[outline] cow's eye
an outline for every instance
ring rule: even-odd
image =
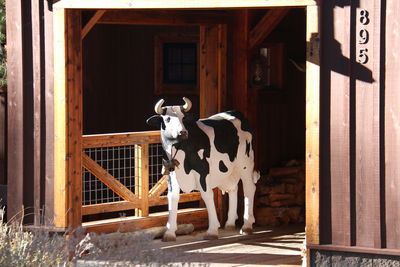
[[[167,117],[165,121],[168,123],[170,122],[171,118],[169,117]]]

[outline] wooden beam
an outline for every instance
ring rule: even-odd
[[[288,8],[276,8],[274,9],[270,9],[263,17],[255,27],[251,30],[249,38],[249,49],[252,49],[261,44],[265,38],[269,37],[268,36],[276,27],[282,20],[286,15],[290,9]]]
[[[82,215],[98,214],[110,212],[129,210],[140,208],[141,204],[140,202],[120,201],[116,202],[107,203],[88,205],[82,206]]]
[[[82,141],[83,148],[91,148],[108,147],[129,145],[142,144],[146,144],[159,143],[161,142],[160,137],[160,131],[145,131],[141,132],[123,133],[109,134],[87,135],[83,136]]]
[[[81,39],[83,40],[85,37],[89,32],[95,25],[99,21],[106,11],[104,10],[98,10],[91,18],[88,23],[84,26],[81,32]]]
[[[65,30],[65,9],[61,8],[57,8],[53,10],[54,40],[54,153],[54,221],[55,227],[64,228],[68,226],[66,214],[67,212],[67,194],[66,190],[67,184],[67,164],[66,160],[67,150],[67,114],[66,91],[66,49]]]
[[[194,25],[215,24],[226,23],[228,18],[226,13],[222,11],[195,11],[187,10],[183,12],[182,11],[158,10],[147,11],[129,10],[111,10],[102,16],[98,23],[107,24],[128,24],[135,25],[139,24],[154,25]]]
[[[7,151],[8,173],[7,172],[8,185],[7,200],[8,198],[7,213],[8,219],[14,218],[21,213],[23,206],[23,176],[24,178],[23,159],[24,152],[23,145],[23,91],[24,87],[23,74],[23,62],[22,15],[22,1],[6,0],[7,46],[7,67],[8,75],[7,116],[8,125],[7,128],[7,142],[8,146]]]
[[[318,6],[307,7],[306,14],[307,18],[306,41],[307,43],[306,82],[306,166],[306,236],[307,244],[319,244],[319,200],[320,185],[319,181],[320,147],[319,141],[320,135],[320,61],[319,28],[319,17]]]
[[[182,203],[196,201],[201,200],[201,194],[198,192],[192,192],[190,193],[181,193],[180,196],[179,203]],[[150,207],[155,206],[165,205],[168,204],[168,200],[167,196],[160,196],[158,197],[149,199],[149,205]]]
[[[112,190],[122,198],[131,202],[135,203],[139,201],[136,195],[121,183],[98,164],[85,153],[82,153],[82,159],[83,167],[90,171],[90,172],[105,184]]]
[[[283,7],[287,6],[300,7],[304,6],[317,5],[318,1],[316,0],[249,0],[245,1],[241,0],[205,0],[201,1],[183,0],[172,0],[168,1],[160,0],[115,0],[111,1],[107,0],[87,0],[83,1],[79,0],[61,0],[53,6],[60,8],[98,9],[160,9],[171,8],[175,9],[208,8],[231,8],[264,7]]]
[[[163,176],[151,189],[149,192],[149,200],[156,199],[168,188],[167,180],[166,176]]]
[[[138,229],[144,229],[158,226],[162,226],[166,225],[168,218],[168,212],[161,212],[163,213],[152,214],[149,216],[144,218],[136,217],[125,217],[113,219],[83,223],[83,227],[86,231],[90,232],[105,233],[109,233],[117,231],[124,232],[130,232],[135,231]],[[204,207],[199,209],[193,209],[179,210],[177,218],[178,224],[192,223],[195,227],[195,229],[205,229],[208,225],[208,218],[207,211]]]

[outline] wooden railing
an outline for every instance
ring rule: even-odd
[[[111,190],[120,197],[123,201],[109,201],[104,203],[92,204],[88,204],[82,203],[82,215],[95,214],[135,209],[135,216],[145,217],[149,215],[149,207],[164,205],[168,203],[167,196],[162,194],[167,190],[167,177],[159,175],[158,181],[149,188],[150,170],[149,160],[150,154],[149,148],[150,144],[156,144],[160,143],[160,135],[159,131],[110,134],[90,135],[83,136],[82,141],[83,150],[82,155],[82,163],[84,168],[103,183]],[[102,166],[101,163],[90,157],[84,150],[91,149],[119,149],[115,147],[125,147],[130,145],[134,151],[132,159],[134,161],[132,169],[134,168],[134,173],[129,175],[127,179],[135,185],[130,189],[125,185]],[[197,191],[190,193],[183,193],[180,197],[180,202],[188,202],[200,200],[200,195]],[[126,166],[123,166],[121,171],[125,173]],[[90,194],[96,194],[95,190],[91,190]],[[84,184],[83,189],[85,190]]]

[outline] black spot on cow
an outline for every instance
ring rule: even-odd
[[[220,160],[219,165],[219,170],[224,173],[225,173],[229,170],[228,169],[222,160]]]
[[[233,162],[237,155],[238,148],[239,144],[239,139],[238,132],[235,126],[229,120],[216,118],[213,117],[213,119],[207,119],[200,121],[207,125],[213,127],[215,136],[214,144],[217,150],[221,153],[227,153],[231,162]]]
[[[210,156],[210,142],[208,137],[198,126],[195,122],[185,123],[184,121],[184,127],[189,131],[188,139],[180,141],[180,142],[174,145],[176,148],[182,150],[185,154],[185,160],[183,164],[184,168],[186,174],[189,174],[191,170],[193,170],[200,174],[200,184],[204,192],[207,190],[206,177],[209,173],[209,164],[207,160]],[[202,149],[204,149],[202,160],[197,152]]]
[[[252,133],[252,129],[251,129],[249,121],[248,121],[240,111],[235,110],[231,110],[231,111],[224,112],[234,117],[238,118],[241,122],[241,130],[244,131]]]
[[[251,143],[246,140],[246,151],[245,152],[248,157],[250,156],[249,153],[250,153]]]

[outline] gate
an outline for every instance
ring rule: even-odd
[[[162,147],[160,143],[160,131],[156,131],[110,134],[90,135],[82,136],[82,216],[89,215],[104,214],[96,217],[112,217],[117,221],[126,221],[127,216],[122,216],[118,212],[124,211],[130,213],[129,219],[138,221],[138,219],[151,217],[156,221],[158,216],[167,216],[160,206],[168,204],[167,193],[167,177],[161,174],[162,164]],[[199,191],[189,193],[181,193],[179,203],[191,203],[191,210],[204,211],[204,208],[198,208],[201,197]],[[83,225],[90,228],[93,223],[92,219],[86,219]],[[158,222],[153,222],[149,224],[154,226]],[[96,220],[95,224],[100,223]],[[147,227],[142,225],[138,227]]]

